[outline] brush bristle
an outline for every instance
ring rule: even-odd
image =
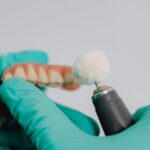
[[[78,82],[82,84],[91,85],[95,83],[96,82],[101,83],[101,81],[103,81],[109,73],[110,71],[110,64],[106,56],[102,51],[97,50],[93,50],[82,54],[75,62],[73,66],[73,68],[72,73],[75,78]]]

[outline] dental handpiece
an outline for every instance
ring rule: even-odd
[[[127,128],[133,124],[134,124],[134,120],[131,115],[129,111],[122,100],[119,96],[114,88],[104,85],[101,84],[109,73],[110,69],[110,64],[106,56],[102,51],[97,50],[93,50],[82,54],[75,62],[73,66],[73,74],[76,79],[80,84],[87,85],[91,85],[95,84],[97,88],[94,92],[92,98],[93,103],[98,117],[101,125],[104,131],[105,135],[111,135],[122,131]]]
[[[104,85],[102,86],[97,86],[97,88],[94,92],[92,97],[93,103],[95,107],[96,112],[102,127],[104,131],[105,135],[110,135],[121,132],[130,126],[135,122],[131,115],[129,111],[122,100],[119,96],[114,88]]]

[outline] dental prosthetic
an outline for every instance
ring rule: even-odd
[[[70,91],[77,90],[79,87],[80,89],[80,84],[73,78],[72,73],[72,69],[70,66],[52,65],[45,64],[27,63],[22,63],[20,64],[16,64],[6,69],[2,77],[2,82],[4,82],[14,77],[21,78],[30,82],[39,87],[47,87],[47,86],[51,88],[60,88],[64,90]],[[2,103],[0,103],[0,126],[7,125],[8,127],[8,123],[12,118],[11,114],[8,112],[4,104]]]
[[[94,50],[86,53],[83,53],[75,62],[73,66],[73,75],[79,83],[87,85],[91,85],[95,84],[96,86],[96,90],[94,90],[92,98],[93,103],[95,107],[96,112],[100,122],[103,128],[105,135],[111,135],[120,132],[125,129],[127,128],[135,122],[132,118],[130,113],[121,99],[118,95],[114,88],[106,85],[102,85],[103,82],[108,75],[110,71],[110,64],[105,54],[102,52],[98,50]]]
[[[80,84],[73,78],[72,73],[72,68],[68,66],[53,65],[41,64],[30,63],[27,63],[23,64],[18,64],[14,65],[6,70],[3,75],[2,80],[5,81],[11,78],[16,77],[22,78],[38,86],[43,87],[49,86],[50,87],[54,87],[61,88],[67,90],[75,90],[79,88],[80,86]]]

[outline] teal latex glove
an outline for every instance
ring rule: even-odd
[[[48,55],[41,51],[32,50],[28,51],[25,51],[17,53],[11,53],[5,56],[0,56],[0,77],[1,77],[5,69],[6,69],[12,65],[17,64],[15,63],[32,62],[39,63],[43,63],[43,64],[48,62]],[[18,129],[11,128],[11,126],[8,128],[0,128],[0,145],[2,145],[12,147],[16,150],[17,149],[21,150],[25,149],[25,150],[29,149],[33,149],[35,148],[33,144],[31,143],[30,139],[26,136],[22,130],[22,128]],[[59,104],[56,104],[61,110],[70,120],[72,122],[79,128],[88,134],[94,135],[98,135],[99,134],[99,130],[98,126],[94,120],[87,116],[77,111],[70,108],[68,108]],[[84,126],[86,123],[86,129]]]
[[[17,63],[23,63],[28,62],[41,63],[45,64],[48,63],[48,58],[47,54],[41,51],[37,50],[27,50],[23,51],[14,53],[10,53],[6,55],[2,56],[0,56],[0,78],[1,78],[4,71],[9,67]],[[7,126],[5,129],[4,127],[0,128],[0,145],[9,146],[15,146],[15,148],[21,146],[22,148],[25,144],[26,149],[28,146],[29,148],[34,146],[32,145],[31,147],[31,142],[30,141],[26,136],[22,130],[23,129],[14,129],[10,126],[12,125],[7,125]],[[12,121],[10,121],[10,124],[12,124]],[[5,148],[0,148],[3,149],[7,149]],[[16,122],[14,121],[13,121],[14,123]],[[3,107],[5,107],[4,105]],[[6,107],[5,109],[7,109]]]
[[[2,84],[0,88],[0,94],[3,102],[7,105],[10,110],[12,114],[20,124],[24,130],[26,134],[30,137],[32,141],[38,150],[101,150],[142,150],[142,149],[146,150],[150,150],[150,141],[149,143],[150,135],[150,106],[145,107],[140,109],[135,113],[134,118],[137,122],[135,124],[121,133],[106,137],[100,137],[89,135],[82,131],[69,120],[66,116],[53,101],[49,98],[42,92],[32,84],[27,82],[22,79],[15,78],[7,81]],[[86,124],[84,124],[84,125],[86,129]],[[16,85],[14,88],[14,84]]]

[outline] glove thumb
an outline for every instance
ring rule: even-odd
[[[36,148],[41,150],[45,150],[58,148],[57,143],[70,143],[72,142],[70,140],[74,139],[74,137],[82,137],[82,133],[62,112],[53,101],[46,96],[46,95],[33,85],[29,83],[22,79],[17,78],[13,78],[13,79],[8,80],[1,85],[0,88],[0,93],[2,101],[5,103],[14,117],[19,123],[23,128],[25,132],[31,139]],[[63,147],[62,144],[61,144],[61,148]],[[66,140],[68,141],[63,141]],[[65,144],[64,147],[66,146]]]

